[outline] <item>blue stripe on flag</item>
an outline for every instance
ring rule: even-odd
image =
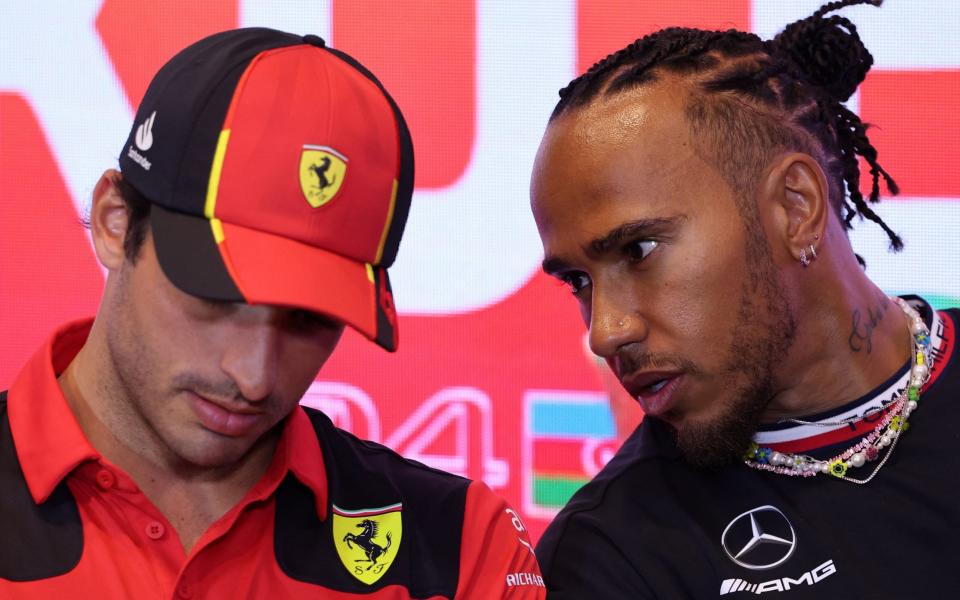
[[[606,402],[579,402],[571,401],[561,402],[545,400],[533,400],[531,407],[531,434],[538,435],[575,436],[590,437],[615,437],[616,431],[611,410]]]

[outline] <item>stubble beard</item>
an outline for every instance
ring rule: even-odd
[[[273,447],[281,431],[277,425],[248,446],[203,442],[187,431],[188,425],[171,421],[167,416],[177,408],[175,404],[179,391],[186,389],[221,397],[239,396],[239,391],[232,381],[211,382],[195,373],[183,372],[166,379],[158,376],[166,362],[161,351],[145,341],[130,298],[128,273],[124,272],[111,309],[112,318],[106,334],[107,358],[112,375],[101,393],[109,397],[112,409],[104,420],[116,439],[134,453],[186,478],[217,472],[229,472],[258,448]]]
[[[175,410],[174,403],[177,387],[162,387],[151,369],[160,364],[155,358],[154,351],[137,336],[134,329],[119,322],[114,331],[108,334],[108,347],[117,385],[115,392],[117,409],[112,418],[114,436],[132,451],[184,477],[192,477],[201,472],[227,468],[241,458],[247,451],[214,452],[212,447],[198,446],[193,443],[186,431],[174,431],[162,412]]]
[[[726,363],[725,389],[714,390],[717,396],[726,396],[723,408],[708,421],[685,422],[676,431],[676,444],[685,461],[697,467],[716,468],[731,464],[742,458],[761,422],[761,416],[774,396],[774,369],[791,348],[796,332],[795,313],[777,277],[776,269],[764,238],[757,222],[755,227],[748,227],[747,258],[749,274],[743,285],[737,320],[732,330],[732,341]]]
[[[158,391],[150,386],[150,369],[154,362],[150,351],[137,334],[139,330],[133,316],[128,291],[129,281],[128,274],[123,272],[121,278],[116,300],[111,308],[112,318],[106,333],[107,358],[112,375],[109,389],[101,390],[112,404],[109,420],[110,429],[118,440],[137,454],[144,456],[153,454],[148,447],[156,446],[161,437],[145,413],[145,406],[148,398],[158,397]]]

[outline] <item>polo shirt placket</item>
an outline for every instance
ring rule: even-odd
[[[89,443],[63,397],[56,379],[82,347],[93,321],[87,320],[66,325],[53,336],[53,340],[34,356],[12,386],[8,399],[11,430],[24,475],[34,501],[41,505],[61,482],[65,481],[78,506],[83,526],[84,550],[79,564],[66,576],[17,585],[31,588],[31,597],[43,598],[43,588],[50,587],[49,597],[62,600],[61,581],[72,580],[69,588],[92,596],[184,599],[204,596],[204,574],[224,564],[224,545],[251,546],[272,555],[272,539],[263,532],[272,531],[273,511],[249,510],[252,505],[268,502],[287,473],[292,471],[315,493],[321,518],[325,518],[325,477],[321,451],[308,419],[298,411],[289,419],[267,472],[240,502],[213,524],[200,538],[188,556],[173,526],[127,474],[101,456]],[[251,519],[239,540],[232,539],[233,530],[239,519]],[[230,564],[242,562],[243,552],[228,552]],[[292,443],[300,452],[288,451]],[[103,576],[113,571],[117,577]]]

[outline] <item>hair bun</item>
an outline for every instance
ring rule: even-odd
[[[811,16],[791,24],[772,40],[773,51],[788,58],[796,65],[804,79],[826,91],[830,97],[840,102],[846,101],[862,82],[873,63],[873,58],[862,43],[854,24],[847,19],[836,15],[824,18],[825,13],[853,4],[871,4],[879,6],[883,0],[848,0],[826,4]]]

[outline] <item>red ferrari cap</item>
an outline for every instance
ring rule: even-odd
[[[392,352],[397,344],[396,312],[386,268],[394,262],[409,210],[413,187],[414,161],[410,135],[399,108],[374,75],[345,53],[329,48],[316,36],[302,37],[265,28],[251,28],[223,32],[204,39],[183,50],[161,68],[149,86],[119,162],[124,178],[152,203],[151,224],[158,260],[167,277],[182,291],[208,299],[296,307],[327,314],[346,323]]]

